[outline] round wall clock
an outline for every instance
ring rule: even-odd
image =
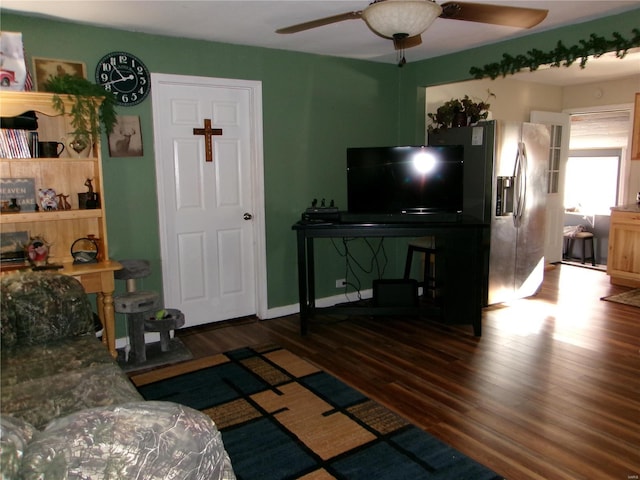
[[[96,67],[95,74],[96,83],[102,86],[107,91],[115,95],[117,105],[124,106],[131,106],[136,105],[143,101],[148,95],[150,90],[150,74],[148,69],[140,59],[130,53],[122,52],[111,52],[101,58]]]

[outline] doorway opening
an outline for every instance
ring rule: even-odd
[[[629,139],[631,127],[631,111],[627,109],[615,109],[617,110],[571,114],[570,148],[567,162],[564,189],[564,209],[565,243],[567,243],[566,235],[582,231],[593,233],[594,239],[594,252],[596,268],[606,270],[608,247],[610,208],[619,204],[624,188],[624,158]],[[574,242],[573,252],[568,252],[571,258],[565,258],[565,262],[581,264],[583,252],[587,258],[590,254],[591,242]]]

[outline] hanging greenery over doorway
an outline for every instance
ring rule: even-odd
[[[513,56],[506,53],[502,55],[502,61],[488,64],[481,67],[472,67],[469,73],[477,79],[488,77],[494,79],[500,76],[506,76],[527,68],[531,71],[537,70],[540,65],[550,65],[554,67],[569,66],[580,59],[580,67],[584,68],[590,55],[597,57],[606,53],[615,51],[618,58],[623,58],[629,49],[640,46],[640,30],[634,27],[632,39],[626,39],[616,31],[612,33],[613,38],[609,39],[592,33],[588,40],[581,40],[578,45],[567,47],[560,40],[555,48],[547,53],[537,49],[532,49],[525,54]]]

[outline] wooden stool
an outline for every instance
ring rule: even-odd
[[[411,275],[411,268],[413,260],[413,253],[418,252],[423,254],[423,281],[418,284],[423,286],[423,295],[429,292],[433,298],[436,294],[435,261],[436,250],[434,246],[434,241],[433,237],[423,237],[412,240],[408,243],[408,247],[404,273],[404,279],[409,279]]]
[[[592,267],[596,265],[595,260],[594,233],[583,231],[582,232],[578,232],[572,235],[565,235],[564,239],[566,247],[564,255],[565,259],[573,258],[573,247],[576,240],[580,240],[582,244],[582,250],[581,263],[584,264],[587,259],[591,260]],[[589,242],[591,255],[586,258],[586,250],[587,242]]]

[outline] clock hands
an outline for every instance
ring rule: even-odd
[[[131,80],[135,78],[132,74],[126,77],[124,77],[118,72],[120,74],[121,78],[119,79],[112,80],[108,82],[103,83],[102,85],[108,85],[112,84],[117,83],[128,80]]]
[[[120,71],[119,69],[114,67],[114,71],[119,75],[121,79],[124,79],[124,77]]]

